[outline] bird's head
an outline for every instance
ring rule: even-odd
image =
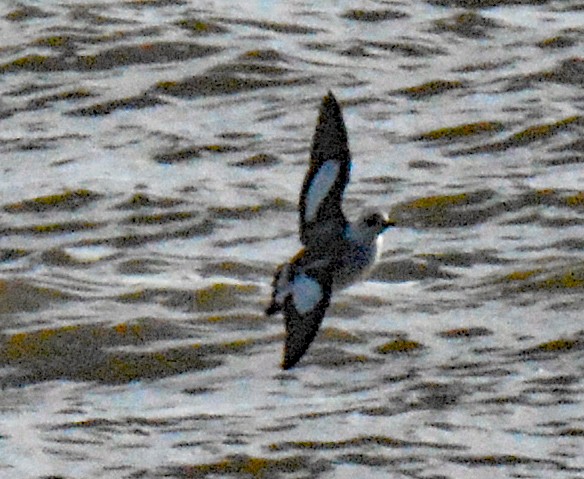
[[[351,225],[349,229],[349,237],[356,241],[366,243],[370,243],[376,240],[378,236],[384,232],[388,228],[395,225],[394,221],[389,219],[383,214],[380,212],[369,212],[361,217],[361,218]]]
[[[373,212],[365,215],[360,219],[359,224],[360,222],[359,228],[365,231],[371,231],[375,235],[381,234],[388,228],[391,226],[395,226],[395,222],[387,218],[387,216],[380,212]]]

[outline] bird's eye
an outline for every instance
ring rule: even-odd
[[[378,224],[378,220],[376,216],[371,216],[366,219],[366,222],[367,226],[372,227]]]

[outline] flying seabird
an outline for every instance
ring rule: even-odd
[[[383,231],[395,224],[379,212],[366,214],[355,222],[348,222],[342,210],[342,197],[350,176],[351,160],[346,129],[340,107],[331,91],[322,100],[311,150],[310,164],[301,190],[299,204],[299,233],[303,248],[291,259],[277,268],[274,279],[271,303],[266,310],[267,315],[283,312],[286,333],[282,369],[289,369],[297,363],[307,350],[316,335],[330,302],[332,291],[341,289],[366,276],[371,270],[381,251]]]

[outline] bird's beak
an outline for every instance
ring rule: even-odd
[[[385,220],[384,225],[384,230],[390,227],[396,226],[396,221],[390,218],[389,218]]]

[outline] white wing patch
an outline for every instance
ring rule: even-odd
[[[312,180],[306,194],[305,222],[310,222],[314,221],[320,205],[323,200],[327,197],[338,176],[340,169],[340,165],[338,161],[332,160],[328,160],[321,165],[318,171]]]
[[[294,278],[292,286],[292,293],[294,305],[297,312],[302,315],[311,312],[322,299],[323,295],[322,288],[316,280],[303,273],[301,273]]]

